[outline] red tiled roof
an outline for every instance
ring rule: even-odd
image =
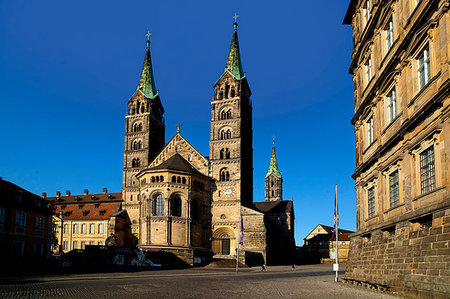
[[[123,201],[121,192],[115,193],[106,193],[81,195],[77,195],[54,197],[50,197],[46,198],[53,206],[55,213],[59,215],[62,206],[64,208],[64,219],[71,220],[95,220],[108,219],[115,213],[121,209],[121,205]]]
[[[333,232],[334,227],[333,229],[333,227],[320,224],[319,225],[324,228],[327,232],[328,233],[332,234]],[[339,227],[338,231],[339,229],[339,235],[346,233],[350,234],[355,232],[353,231],[341,229]]]
[[[62,206],[65,206],[63,211],[65,220],[97,220],[108,219],[115,213],[121,209],[121,202],[100,202],[98,208],[95,208],[95,203],[91,203],[76,205],[78,204],[58,205],[55,206],[55,213],[59,215]],[[80,209],[79,205],[82,205],[82,208]]]
[[[80,195],[63,196],[57,197],[47,197],[46,199],[53,204],[58,205],[70,204],[74,203],[78,204],[79,203],[85,203],[96,202],[96,203],[105,201],[110,202],[118,201],[122,201],[122,192],[117,192],[115,193],[107,193]]]

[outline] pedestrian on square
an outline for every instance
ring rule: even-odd
[[[295,264],[292,264],[292,271],[294,271],[296,267],[295,268]]]
[[[264,263],[263,263],[261,267],[261,272],[265,272],[266,271],[266,267]]]

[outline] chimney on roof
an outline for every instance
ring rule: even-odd
[[[84,195],[88,195],[88,189],[84,189],[83,193]]]
[[[59,197],[61,196],[61,192],[60,191],[56,191],[56,197],[60,198]]]
[[[104,188],[103,189],[103,194],[106,194],[108,192],[106,187]]]
[[[43,198],[46,198],[47,196],[46,192],[43,192],[42,195]]]
[[[66,196],[70,196],[71,194],[70,190],[67,190],[66,192]]]

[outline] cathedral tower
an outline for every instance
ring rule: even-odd
[[[224,72],[218,81],[214,85],[214,94],[211,105],[210,160],[210,175],[214,180],[212,196],[212,249],[216,254],[225,255],[234,255],[238,246],[239,234],[241,219],[242,206],[251,206],[253,202],[253,189],[252,140],[252,105],[250,99],[251,93],[241,62],[237,31],[237,25],[235,21],[233,34],[229,53]]]
[[[275,201],[282,200],[282,183],[283,181],[281,173],[278,168],[275,147],[275,140],[273,140],[273,144],[271,158],[270,162],[269,169],[265,177],[265,201]]]
[[[124,201],[124,207],[127,211],[132,222],[132,231],[137,236],[139,228],[139,182],[134,175],[149,165],[152,160],[156,155],[164,146],[165,137],[164,110],[158,92],[155,86],[150,51],[150,42],[147,38],[147,46],[141,74],[137,89],[128,102],[128,106],[126,116],[125,133],[124,154],[123,182],[122,193]]]
[[[237,23],[235,22],[230,49],[224,72],[214,86],[214,96],[211,103],[210,162],[211,160],[211,175],[217,182],[216,190],[213,195],[213,201],[237,201],[244,205],[250,206],[253,201],[252,197],[253,191],[252,138],[252,105],[250,100],[251,92],[241,62],[237,31]]]

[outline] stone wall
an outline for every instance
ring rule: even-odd
[[[450,208],[448,208],[433,213],[431,217],[400,222],[396,224],[395,229],[384,230],[380,229],[364,235],[356,234],[351,237],[350,254],[346,269],[345,280],[352,282],[363,282],[380,286],[385,286],[399,292],[423,298],[448,298],[450,294]]]

